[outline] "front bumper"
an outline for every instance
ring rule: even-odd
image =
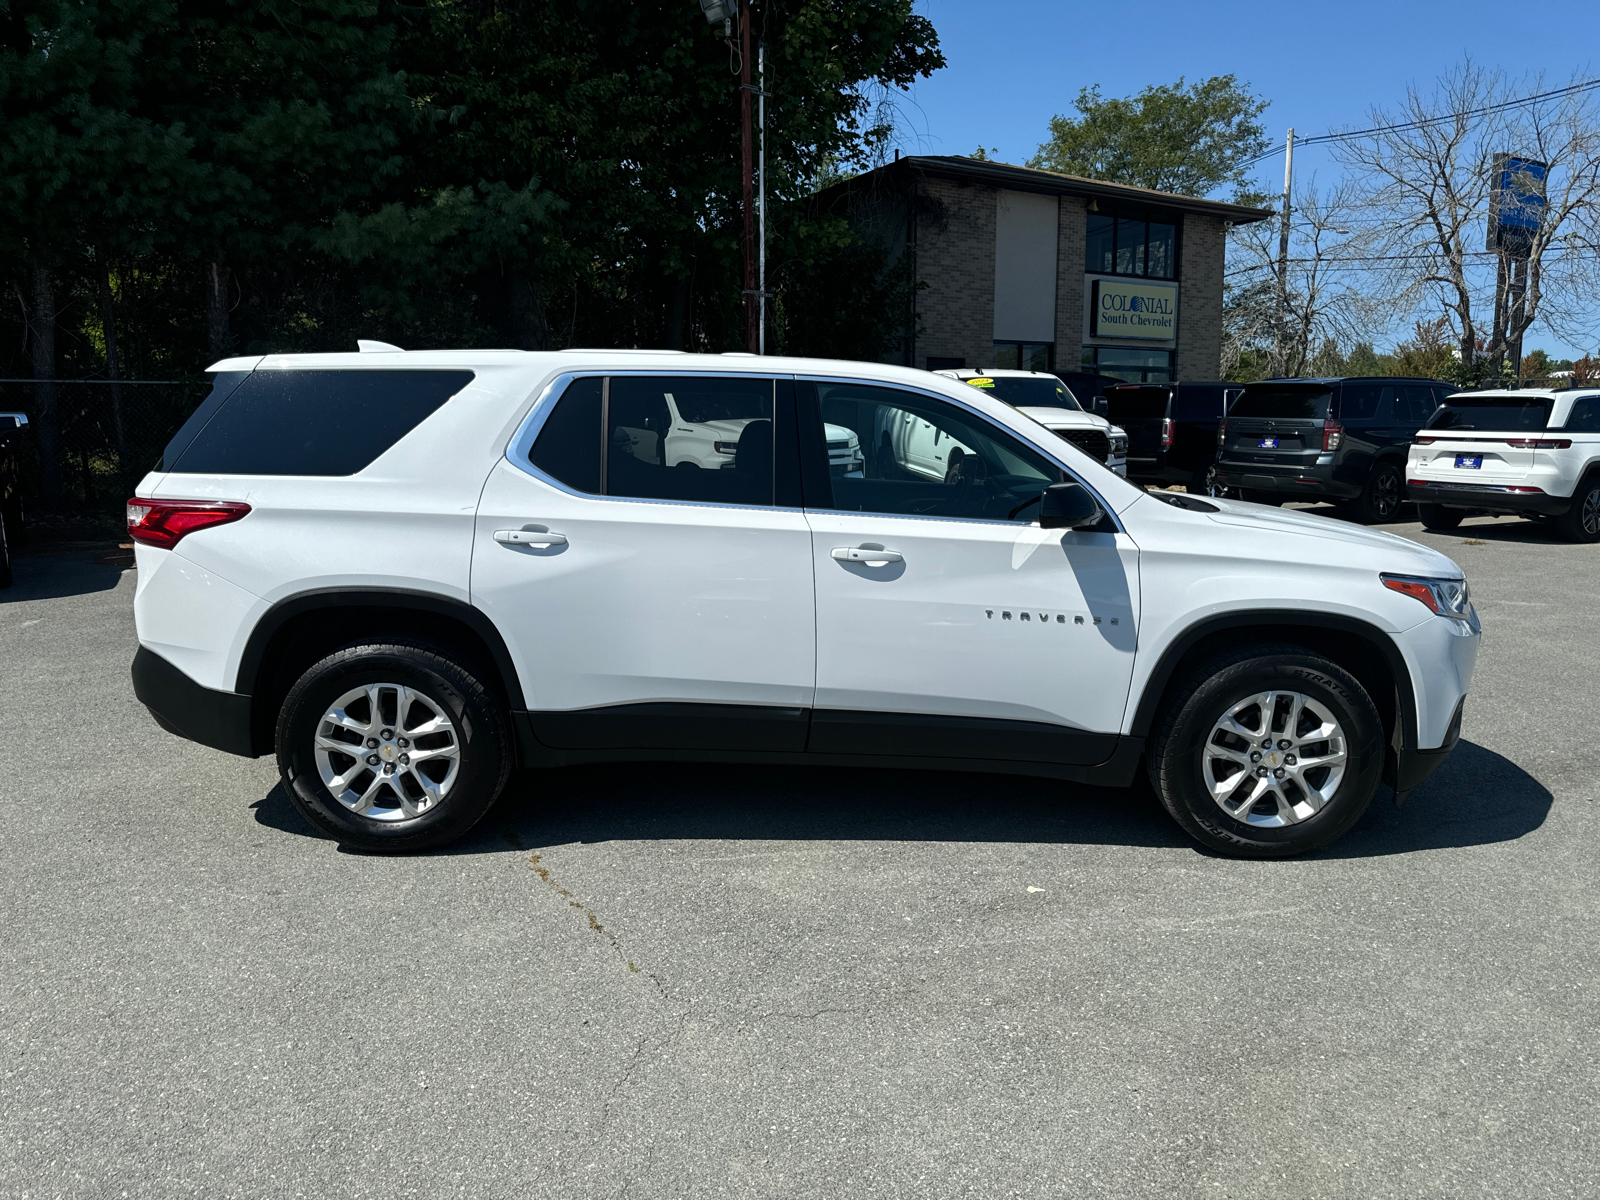
[[[1528,492],[1508,491],[1506,486],[1485,484],[1449,483],[1407,479],[1407,496],[1413,502],[1504,513],[1531,513],[1559,517],[1568,511],[1572,503],[1571,497],[1554,496],[1542,491]]]
[[[259,757],[252,738],[252,701],[250,696],[210,689],[194,681],[180,669],[142,645],[136,653],[132,666],[132,678],[136,697],[147,707],[159,725],[169,732],[197,743],[245,757]]]

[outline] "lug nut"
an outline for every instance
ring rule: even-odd
[[[1284,768],[1281,767],[1274,769],[1273,774],[1274,777],[1281,780],[1285,777],[1286,773]]]
[[[381,731],[381,735],[382,739],[387,740],[393,739],[394,731],[386,728]]]
[[[1263,740],[1261,744],[1262,748],[1268,750],[1273,749],[1273,741],[1270,737]]]
[[[374,754],[367,756],[366,761],[369,766],[378,766],[380,761],[378,755]]]
[[[367,747],[374,749],[380,744],[377,738],[368,738],[366,742]]]
[[[1286,765],[1293,767],[1297,762],[1297,758],[1293,753],[1286,755],[1285,760]]]
[[[1250,761],[1253,763],[1259,763],[1262,759],[1262,755],[1260,751],[1253,751],[1250,755]]]
[[[403,753],[399,755],[399,761],[401,765],[408,765],[410,761],[408,754]]]
[[[1286,739],[1283,739],[1278,742],[1278,748],[1281,750],[1288,750],[1292,744],[1290,740]]]
[[[402,736],[402,737],[397,738],[397,744],[401,749],[405,749],[409,747],[410,743],[408,739]]]
[[[1264,766],[1258,766],[1255,771],[1255,775],[1260,778],[1265,778],[1267,775],[1267,768]]]
[[[393,763],[386,763],[383,768],[383,774],[387,776],[393,775],[395,768]]]

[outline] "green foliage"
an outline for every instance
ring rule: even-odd
[[[1470,364],[1453,359],[1435,376],[1463,390],[1474,390],[1513,387],[1517,382],[1517,376],[1506,359],[1497,363],[1486,355],[1477,355]]]
[[[1210,78],[1186,87],[1182,78],[1176,84],[1149,87],[1134,97],[1104,99],[1097,86],[1081,89],[1074,104],[1078,117],[1059,115],[1049,120],[1050,136],[1028,166],[1192,196],[1205,196],[1231,183],[1237,192],[1245,189],[1245,162],[1269,148],[1260,119],[1268,104],[1255,98],[1231,74]]]
[[[227,265],[232,343],[240,353],[351,348],[357,335],[412,345],[667,345],[716,350],[739,345],[739,90],[726,43],[685,0],[620,5],[583,0],[36,0],[23,15],[0,6],[0,274],[27,294],[30,262],[50,263],[58,298],[58,369],[67,376],[103,370],[98,285],[109,267],[126,374],[177,376],[205,366],[204,263]],[[779,292],[777,343],[877,358],[900,331],[884,314],[904,310],[902,281],[884,255],[811,218],[802,202],[817,184],[878,162],[894,127],[893,94],[943,64],[935,31],[908,0],[771,0],[755,18],[767,48],[770,286]],[[19,336],[0,337],[0,374],[27,375]],[[851,272],[828,304],[825,270]]]

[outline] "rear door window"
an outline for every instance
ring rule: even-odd
[[[1492,431],[1501,432],[1540,432],[1545,428],[1552,404],[1548,398],[1469,394],[1453,396],[1431,416],[1426,427],[1432,430]]]
[[[1263,384],[1259,385],[1247,385],[1229,411],[1229,417],[1249,417],[1299,419],[1325,419],[1329,416],[1334,392],[1326,385],[1304,384]]]
[[[265,370],[250,373],[219,399],[227,377],[219,377],[212,394],[168,446],[163,459],[165,470],[183,473],[231,475],[345,476],[361,471],[473,380],[473,371],[407,369]]]

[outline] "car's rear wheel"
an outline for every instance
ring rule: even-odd
[[[1442,531],[1453,530],[1460,525],[1465,515],[1464,509],[1451,508],[1433,504],[1417,504],[1420,523],[1429,530]]]
[[[1557,523],[1562,536],[1571,541],[1582,543],[1594,543],[1600,540],[1600,475],[1592,475],[1582,481],[1575,492],[1571,508],[1559,518]]]
[[[311,666],[292,687],[280,711],[276,734],[277,755],[284,785],[293,804],[314,827],[343,844],[367,850],[403,853],[439,845],[464,835],[482,817],[502,789],[510,768],[510,744],[501,707],[479,676],[483,672],[458,660],[445,649],[403,639],[383,638],[344,647]]]
[[[1372,700],[1352,675],[1331,661],[1299,646],[1262,644],[1224,653],[1191,672],[1174,690],[1159,719],[1148,759],[1150,778],[1163,805],[1186,832],[1207,847],[1232,857],[1284,858],[1321,848],[1347,831],[1367,809],[1382,772],[1384,749],[1382,722]]]
[[[1391,521],[1396,517],[1405,498],[1403,477],[1398,467],[1390,461],[1380,461],[1372,468],[1362,492],[1352,506],[1353,516],[1362,523],[1381,523]]]

